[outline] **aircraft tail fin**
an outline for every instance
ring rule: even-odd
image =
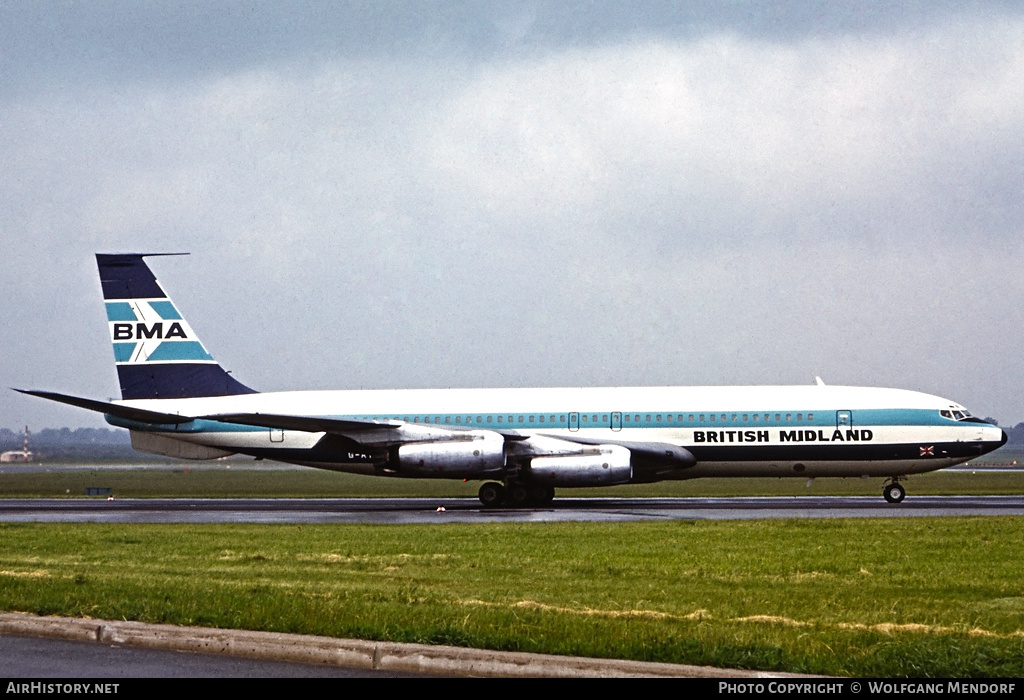
[[[236,380],[214,360],[162,289],[143,258],[147,254],[96,254],[117,370],[123,399],[187,398],[257,393]]]

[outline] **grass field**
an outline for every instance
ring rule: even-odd
[[[0,610],[292,632],[785,671],[862,676],[1021,676],[1024,668],[1024,518],[983,518],[736,521],[608,524],[568,523],[383,526],[323,525],[178,525],[0,524]],[[251,462],[209,468],[0,470],[0,497],[81,497],[87,486],[112,487],[117,497],[272,497],[475,496],[479,482],[378,479],[307,469],[253,469]],[[809,488],[803,479],[705,479],[693,481],[596,489],[558,489],[559,496],[869,495],[880,497],[881,479],[817,479]],[[1024,493],[1024,472],[942,471],[909,478],[909,495]]]
[[[11,611],[278,631],[823,674],[898,677],[1024,676],[1024,518],[984,518],[737,521],[599,524],[564,523],[388,526],[0,524],[0,608]]]

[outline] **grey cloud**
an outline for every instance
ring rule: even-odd
[[[833,383],[885,384],[932,391],[1009,421],[1024,418],[1019,397],[1020,254],[1024,60],[1021,19],[942,9],[906,13],[914,32],[857,28],[869,20],[830,15],[837,31],[820,35],[781,5],[787,31],[720,17],[698,36],[658,26],[653,9],[628,22],[600,2],[571,11],[608,17],[573,23],[544,4],[482,9],[463,21],[489,27],[477,41],[502,49],[424,53],[416,16],[376,14],[355,23],[370,50],[316,54],[328,30],[294,29],[309,38],[308,61],[268,61],[237,45],[252,21],[270,28],[267,17],[211,20],[200,36],[222,35],[230,60],[193,58],[198,69],[125,79],[114,71],[89,84],[8,93],[1,102],[0,225],[9,266],[23,272],[0,279],[5,313],[3,384],[107,397],[116,387],[91,255],[95,252],[191,250],[191,258],[155,261],[156,272],[219,361],[259,389],[423,386],[810,382],[816,373]],[[83,424],[91,418],[12,395],[0,397],[2,423]],[[268,30],[269,53],[299,52],[293,36]],[[141,4],[131,37],[163,10]],[[541,35],[557,35],[542,51],[517,50]]]

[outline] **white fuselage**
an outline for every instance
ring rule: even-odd
[[[691,451],[697,463],[681,470],[655,467],[635,472],[633,481],[725,476],[888,476],[929,471],[960,463],[997,447],[1005,437],[999,428],[973,419],[957,420],[951,416],[968,413],[955,402],[918,392],[876,388],[810,385],[790,386],[378,390],[274,392],[219,397],[120,401],[133,407],[186,416],[265,414],[384,422],[413,429],[438,428],[450,431],[491,431],[540,444],[546,437],[593,444],[671,445]],[[199,420],[177,426],[142,426],[108,418],[115,424],[227,453],[236,452],[345,471],[379,474],[367,462],[317,458],[317,448],[325,432],[258,427]]]

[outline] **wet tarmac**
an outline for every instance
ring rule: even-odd
[[[879,496],[680,498],[564,498],[544,507],[513,509],[484,509],[475,498],[416,498],[128,499],[0,499],[0,522],[219,523],[357,523],[373,524],[505,522],[624,522],[628,521],[896,517],[1006,515],[1024,515],[1024,496],[909,496],[901,504],[890,504]]]

